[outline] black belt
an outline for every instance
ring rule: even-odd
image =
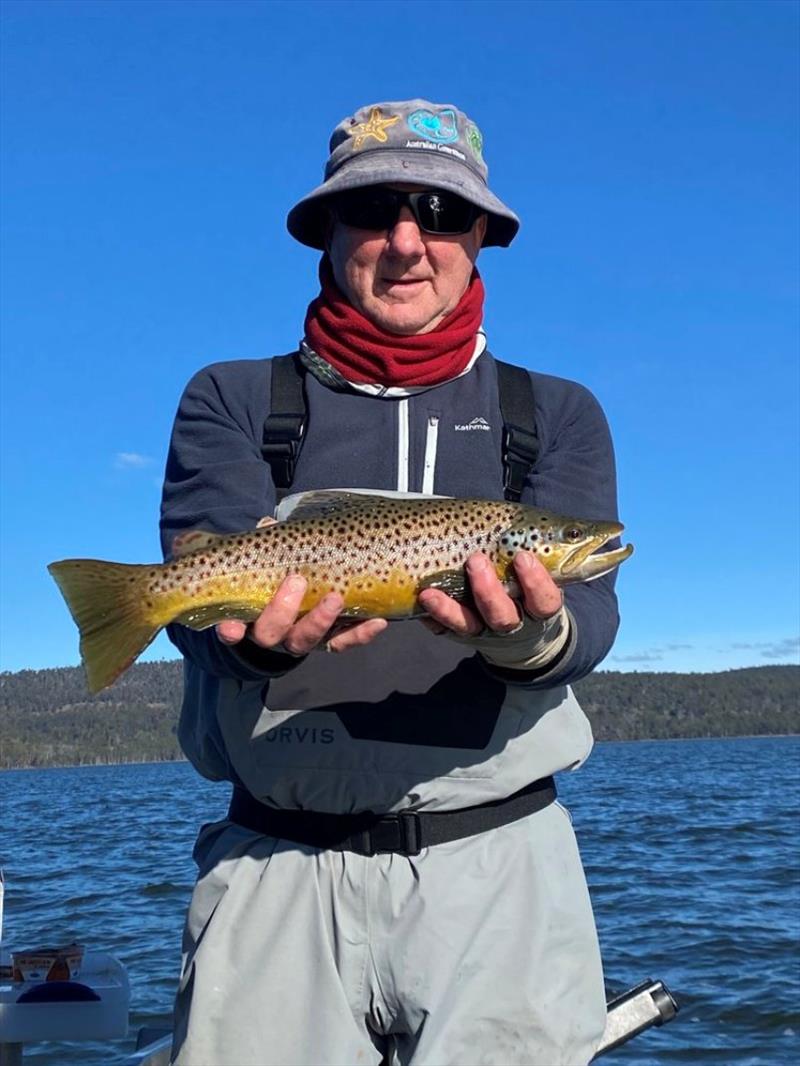
[[[350,851],[367,856],[383,853],[418,855],[423,848],[477,834],[512,822],[542,809],[556,799],[556,788],[552,776],[536,781],[506,798],[467,808],[429,812],[404,811],[382,815],[369,811],[356,814],[339,814],[273,809],[259,802],[244,790],[235,786],[228,814],[229,820],[256,832],[328,850]]]

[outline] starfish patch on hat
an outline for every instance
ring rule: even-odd
[[[427,109],[418,109],[408,116],[407,123],[410,129],[418,136],[438,144],[449,144],[458,139],[457,119],[454,110],[447,108],[434,113]]]
[[[372,137],[383,144],[389,140],[385,130],[399,121],[399,115],[383,119],[380,108],[375,107],[371,111],[369,121],[360,123],[347,130],[348,134],[354,138],[352,144],[353,150],[359,150],[367,138]]]

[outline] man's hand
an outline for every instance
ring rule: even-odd
[[[341,652],[353,647],[369,643],[388,626],[387,620],[380,618],[359,622],[339,621],[344,602],[338,593],[330,593],[299,620],[298,613],[306,588],[306,580],[298,575],[290,575],[281,584],[272,600],[253,623],[226,621],[216,625],[219,640],[232,646],[247,638],[258,647],[303,656],[323,644],[331,652]],[[466,565],[476,610],[461,604],[437,589],[425,589],[418,599],[430,616],[423,622],[436,631],[449,631],[455,636],[465,638],[478,636],[486,630],[499,634],[509,633],[518,629],[521,621],[519,604],[507,594],[487,557],[479,553],[471,556]],[[531,553],[519,552],[514,561],[515,575],[520,587],[525,614],[531,618],[544,621],[559,613],[562,605],[562,594],[543,565]]]
[[[285,651],[296,656],[303,656],[324,643],[328,651],[341,652],[351,647],[369,643],[388,626],[386,619],[373,619],[361,622],[337,622],[343,608],[343,598],[337,593],[329,593],[303,617],[298,619],[298,614],[307,584],[304,578],[298,575],[290,575],[282,582],[273,598],[255,621],[247,625],[237,621],[225,621],[216,626],[217,635],[224,644],[234,645],[246,638],[257,646],[268,650]]]
[[[518,628],[522,620],[518,603],[509,596],[503,587],[488,557],[480,553],[469,557],[466,568],[476,609],[458,603],[439,589],[426,589],[419,595],[419,601],[432,620],[430,627],[439,632],[447,630],[460,637],[476,637],[487,629],[498,634],[510,633]],[[527,616],[544,621],[558,614],[563,602],[561,590],[556,586],[546,568],[530,552],[519,552],[514,558],[514,571],[522,596],[522,605]]]

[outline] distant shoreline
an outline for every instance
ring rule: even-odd
[[[686,737],[611,739],[595,740],[595,746],[618,744],[657,743],[687,743],[774,739],[800,739],[800,731],[790,733],[773,733]],[[80,770],[87,769],[110,769],[128,765],[133,766],[191,764],[189,758],[183,757],[178,759],[142,760],[131,759],[120,762],[98,763],[68,763],[43,766],[32,766],[28,765],[0,767],[0,774],[10,772],[44,771],[70,769]],[[225,781],[213,782],[209,780],[211,784],[226,785]],[[570,772],[565,768],[561,773]]]
[[[91,698],[86,691],[84,673],[78,667],[0,675],[0,770],[181,763],[186,761],[178,740],[183,695],[182,670],[179,659],[134,665],[111,689]],[[573,690],[591,725],[596,743],[688,739],[719,739],[800,736],[800,666],[767,666],[709,674],[684,674],[598,671],[574,683]]]
[[[118,762],[96,763],[67,763],[51,764],[44,766],[23,765],[17,766],[0,766],[0,774],[4,772],[74,769],[94,769],[117,768],[128,765],[137,766],[175,764],[191,764],[186,756],[174,759],[128,759]]]
[[[593,675],[618,674],[626,676],[643,675],[706,677],[748,670],[758,670],[773,667],[795,667],[800,669],[800,661],[785,661],[721,667],[711,667],[707,669],[683,670],[675,668],[660,668],[654,665],[650,666],[643,663],[639,666],[626,668],[606,664],[611,660],[605,660],[593,671]],[[0,668],[0,678],[32,673],[37,674],[60,671],[73,671],[83,672],[83,666],[78,663],[56,666]],[[155,668],[165,666],[173,668],[182,667],[184,662],[183,658],[167,659],[140,660],[135,663],[133,668]]]

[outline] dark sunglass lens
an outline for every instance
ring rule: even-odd
[[[345,225],[370,230],[381,230],[391,228],[397,219],[398,211],[397,198],[389,190],[377,189],[361,189],[339,196],[336,202],[336,212],[339,218]]]
[[[478,213],[473,205],[457,195],[442,191],[433,191],[409,194],[382,187],[368,187],[339,194],[334,203],[335,213],[341,222],[351,227],[374,231],[389,230],[396,225],[403,204],[410,206],[422,230],[430,234],[455,235],[468,232]]]
[[[432,192],[419,195],[417,202],[420,223],[428,232],[443,234],[460,234],[468,231],[474,220],[475,211],[472,205],[458,196],[441,192]]]

